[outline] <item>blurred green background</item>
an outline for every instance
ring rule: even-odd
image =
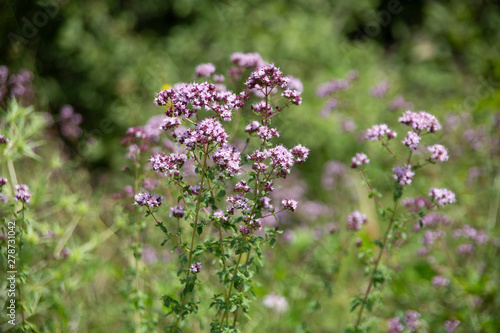
[[[227,65],[229,56],[234,52],[259,52],[266,61],[273,61],[287,73],[304,81],[304,107],[299,111],[301,115],[318,113],[322,102],[314,96],[316,86],[334,77],[342,77],[350,68],[359,71],[366,89],[384,79],[391,81],[391,92],[403,95],[419,108],[428,109],[440,115],[448,111],[471,111],[479,84],[494,88],[500,84],[500,17],[496,1],[285,1],[58,1],[3,1],[0,13],[0,29],[4,37],[0,42],[0,62],[14,70],[28,68],[34,72],[39,107],[56,114],[64,104],[70,104],[84,119],[82,126],[87,134],[102,139],[86,156],[90,169],[117,168],[113,161],[116,145],[126,128],[143,123],[158,112],[151,100],[162,85],[193,80],[193,68],[199,63],[210,62]],[[304,131],[303,142],[331,156],[334,151],[329,149],[333,133],[320,139]],[[316,117],[303,117],[294,113],[294,122],[311,130],[319,125]],[[366,93],[366,100],[359,104],[374,104]],[[335,147],[335,155],[339,154],[340,145]]]
[[[337,160],[348,165],[354,153],[362,150],[375,156],[382,151],[359,141],[358,132],[378,122],[394,123],[401,112],[387,108],[392,98],[399,95],[414,103],[416,110],[423,109],[437,116],[446,129],[439,139],[450,148],[450,162],[425,175],[455,190],[462,205],[449,213],[461,223],[470,223],[496,233],[497,219],[490,204],[498,201],[498,144],[500,92],[500,6],[494,0],[434,1],[319,0],[243,1],[158,1],[78,0],[41,1],[7,0],[0,3],[0,65],[7,65],[14,73],[25,67],[34,73],[35,110],[50,112],[56,118],[63,106],[69,103],[83,118],[83,134],[75,140],[62,137],[65,154],[78,162],[78,170],[69,170],[67,193],[82,191],[82,196],[66,196],[64,205],[70,207],[82,200],[88,203],[77,209],[87,223],[77,232],[83,239],[98,219],[109,227],[114,223],[120,228],[127,224],[111,199],[111,193],[121,191],[127,180],[119,171],[126,165],[125,152],[119,143],[127,128],[144,125],[151,117],[163,113],[152,101],[164,85],[192,81],[195,66],[201,63],[214,62],[218,73],[227,73],[230,55],[235,52],[259,52],[265,61],[274,62],[286,74],[299,78],[304,83],[303,104],[282,114],[278,122],[282,130],[280,140],[290,146],[300,143],[312,148],[309,160],[299,168],[307,197],[335,209],[335,213],[309,222],[314,226],[306,233],[298,233],[294,248],[278,247],[272,272],[262,272],[261,281],[277,280],[281,293],[288,297],[292,310],[285,317],[266,322],[268,331],[301,332],[330,332],[332,327],[339,329],[349,322],[347,302],[359,289],[353,286],[328,304],[338,315],[331,318],[311,297],[325,290],[319,278],[330,273],[324,265],[340,246],[340,240],[319,242],[313,236],[314,228],[333,221],[343,223],[348,209],[371,205],[359,191],[359,187],[348,185],[347,195],[322,187],[323,171],[328,160]],[[120,331],[120,307],[111,307],[121,301],[118,291],[110,288],[122,275],[123,257],[102,271],[102,264],[120,256],[120,238],[102,247],[96,246],[96,236],[90,249],[98,248],[93,259],[74,258],[72,265],[85,268],[81,280],[88,284],[95,278],[101,279],[94,290],[99,297],[86,299],[79,307],[83,322],[89,318],[94,321],[78,327],[83,331]],[[429,281],[433,273],[428,263],[401,256],[400,262],[415,268],[395,276],[391,292],[405,297],[394,298],[385,315],[388,319],[399,308],[412,308],[412,302],[431,302],[434,294],[420,288],[421,298],[405,281]],[[351,69],[360,73],[355,88],[342,94],[340,110],[351,114],[320,116],[326,100],[316,97],[316,87],[333,78],[343,78]],[[471,277],[471,284],[464,287],[470,295],[484,295],[484,332],[498,332],[498,287],[486,286],[481,278]],[[369,90],[384,80],[390,82],[387,97],[374,99]],[[382,168],[386,160],[373,161],[372,177],[376,178],[388,172]],[[357,126],[354,133],[341,130],[345,117],[352,118]],[[341,280],[364,279],[361,272],[343,271]],[[426,193],[429,184],[415,183],[409,194]],[[57,301],[56,308],[69,323],[74,316]],[[425,318],[431,323],[443,323],[445,314]],[[264,285],[255,289],[259,298],[272,290]],[[165,286],[159,283],[152,288],[155,296],[165,292]],[[61,165],[48,149],[43,151],[52,164]],[[375,228],[362,237],[366,240],[381,232]],[[479,175],[470,184],[471,170],[476,167]],[[479,139],[464,136],[467,129],[477,134]],[[61,221],[76,215],[73,209]],[[257,309],[257,318],[269,315]],[[388,183],[380,186],[383,191],[393,186]],[[435,308],[430,306],[424,310],[432,314]],[[414,244],[411,248],[413,256],[418,246]],[[498,260],[489,266],[498,269]],[[90,185],[80,189],[79,182]],[[306,268],[302,262],[314,263]]]

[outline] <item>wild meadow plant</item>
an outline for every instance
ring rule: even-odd
[[[102,267],[93,253],[98,245],[115,233],[107,228],[102,229],[92,221],[98,221],[98,210],[90,210],[88,173],[81,168],[76,160],[68,161],[62,143],[55,133],[51,114],[35,111],[38,107],[33,105],[34,91],[31,80],[34,76],[25,69],[18,74],[12,74],[8,80],[1,76],[10,71],[4,66],[0,67],[0,175],[0,267],[2,274],[0,301],[2,305],[0,316],[0,332],[43,332],[72,331],[79,327],[91,330],[89,317],[95,302],[88,288],[94,279],[98,267]]]
[[[366,328],[362,325],[364,309],[371,310],[376,304],[381,302],[380,294],[372,291],[379,290],[385,281],[390,279],[390,271],[387,266],[382,263],[383,254],[394,246],[401,239],[406,239],[406,228],[409,221],[413,219],[419,221],[436,208],[456,202],[455,194],[448,189],[430,187],[427,198],[412,199],[420,209],[408,216],[398,209],[403,199],[404,191],[414,180],[417,172],[429,165],[446,162],[449,158],[447,150],[444,146],[437,144],[427,145],[427,154],[418,156],[415,154],[423,137],[431,136],[442,128],[436,117],[424,111],[415,112],[406,110],[399,119],[400,123],[411,128],[403,140],[395,147],[391,147],[391,143],[396,141],[397,133],[384,124],[376,125],[366,131],[366,139],[375,142],[379,142],[382,146],[392,157],[396,165],[392,168],[394,184],[394,189],[392,194],[393,204],[387,207],[382,200],[383,196],[376,188],[373,180],[369,178],[366,169],[371,160],[363,153],[358,153],[352,159],[351,167],[360,173],[363,183],[368,189],[370,198],[374,200],[381,220],[387,224],[386,230],[383,237],[375,242],[379,249],[378,254],[374,257],[371,249],[360,252],[360,258],[365,264],[369,279],[365,292],[351,300],[351,311],[358,309],[358,313],[353,327],[346,332],[365,332]],[[348,227],[352,230],[359,230],[366,219],[364,215],[357,211],[348,216]],[[415,330],[416,324],[408,324],[411,320],[407,320],[407,327],[411,331]],[[419,314],[411,312],[412,316],[412,323],[417,321]],[[410,199],[405,199],[408,205]],[[418,206],[420,202],[426,203]]]
[[[155,103],[165,108],[165,116],[155,117],[154,126],[130,128],[122,142],[127,148],[129,157],[134,163],[134,202],[136,209],[134,255],[138,262],[141,257],[140,233],[145,226],[145,219],[156,226],[164,238],[161,246],[169,246],[178,258],[177,276],[181,284],[181,289],[162,296],[163,303],[172,318],[168,327],[171,332],[178,332],[195,318],[200,306],[212,309],[210,328],[212,332],[237,332],[239,318],[248,312],[255,272],[263,265],[262,245],[274,246],[280,228],[264,228],[262,220],[286,211],[295,212],[297,201],[285,198],[273,203],[269,195],[276,189],[275,182],[288,176],[293,166],[305,162],[310,150],[299,144],[290,149],[272,141],[281,134],[272,125],[275,118],[288,107],[301,104],[300,91],[296,90],[299,80],[284,75],[276,65],[264,62],[258,54],[235,53],[230,59],[236,66],[229,69],[229,77],[236,85],[244,75],[249,75],[239,93],[228,90],[223,83],[225,79],[223,75],[217,74],[214,64],[201,64],[196,69],[195,78],[211,78],[214,83],[204,82],[180,83],[157,94]],[[154,174],[167,186],[166,197],[153,192],[156,186],[139,188],[146,174]],[[163,147],[152,148],[147,160],[143,157],[164,131],[169,134],[173,141],[163,141]],[[213,296],[208,299],[201,299],[199,290],[210,288]],[[241,117],[248,122],[243,132],[238,130],[238,122]]]
[[[356,316],[347,332],[364,332],[373,329],[392,307],[396,307],[396,316],[378,327],[386,325],[388,332],[426,332],[439,325],[438,331],[451,332],[457,330],[494,332],[498,323],[492,311],[498,289],[492,287],[499,278],[495,270],[499,262],[492,257],[498,253],[499,242],[493,229],[498,219],[497,145],[498,139],[498,115],[491,122],[491,126],[475,126],[470,114],[446,114],[444,135],[440,135],[442,128],[436,117],[424,111],[414,111],[414,104],[400,95],[390,100],[388,81],[382,81],[370,90],[374,105],[386,104],[386,111],[379,116],[389,123],[395,118],[394,111],[403,111],[398,123],[410,127],[403,139],[397,139],[397,133],[385,124],[374,125],[359,138],[380,142],[380,148],[388,153],[389,159],[372,154],[357,153],[352,159],[351,167],[361,175],[363,185],[376,206],[381,228],[385,228],[383,236],[370,243],[358,238],[358,257],[364,265],[368,281],[363,291],[351,301],[351,309]],[[359,107],[350,97],[362,94],[356,89],[360,79],[356,72],[350,71],[345,78],[331,80],[317,89],[318,96],[328,98],[320,115],[341,123],[341,131],[352,132],[360,123],[366,125],[367,118],[360,117]],[[430,166],[454,160],[446,169],[451,174],[468,165],[472,165],[466,183],[454,183],[454,188],[462,191],[459,195],[465,199],[448,214],[436,210],[456,201],[454,193],[445,188],[433,187],[437,174]],[[490,199],[482,211],[467,205],[471,184],[481,181]],[[342,162],[330,161],[325,166],[324,183],[330,188],[339,181],[344,168]],[[367,220],[365,214],[367,207],[348,216],[347,229],[358,230]],[[407,285],[403,290],[409,293],[417,287],[423,294],[400,295],[402,283]],[[426,283],[410,282],[412,268]],[[392,180],[392,203],[388,205],[388,178]],[[382,302],[382,294],[395,293],[393,299]],[[416,305],[410,306],[402,300],[409,296]],[[376,309],[375,316],[366,316],[366,310]],[[380,166],[386,170],[386,181],[382,181],[383,173],[379,172]],[[390,178],[387,172],[391,167],[393,172]],[[417,250],[413,249],[419,242],[422,246]],[[373,243],[379,248],[374,254]],[[343,114],[356,115],[349,119]],[[492,184],[483,183],[487,177]]]

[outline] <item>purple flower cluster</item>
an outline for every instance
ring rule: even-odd
[[[164,118],[160,127],[160,128],[164,130],[173,129],[177,128],[181,123],[180,119],[175,117],[168,117]]]
[[[446,204],[451,204],[456,202],[455,194],[451,191],[443,188],[444,189],[436,188],[431,188],[429,192],[429,197],[431,197],[437,205],[441,207],[445,205]]]
[[[445,147],[439,144],[436,144],[427,148],[428,150],[432,155],[430,156],[430,160],[433,160],[439,162],[443,162],[448,160],[449,158],[447,150]]]
[[[0,178],[0,189],[5,185],[7,184],[8,180],[8,179],[1,177]]]
[[[195,273],[195,274],[200,272],[202,269],[203,268],[200,262],[195,263],[197,264],[192,264],[190,267],[190,272]]]
[[[415,174],[412,169],[411,165],[406,165],[404,166],[397,166],[392,169],[394,173],[393,178],[402,186],[411,184],[412,181]]]
[[[406,312],[404,319],[405,323],[407,327],[410,331],[411,332],[415,331],[418,325],[420,316],[421,316],[418,312],[413,310],[410,310]]]
[[[203,64],[199,64],[195,69],[195,77],[209,77],[213,74],[214,74],[216,69],[214,65],[211,63],[207,63]]]
[[[135,195],[134,200],[135,200],[134,204],[140,206],[147,206],[150,208],[158,207],[161,205],[162,201],[162,196],[152,195],[148,192],[143,192],[145,193],[139,193]]]
[[[385,96],[388,90],[389,86],[389,82],[385,80],[383,81],[382,81],[374,87],[372,88],[370,92],[373,97],[378,98]]]
[[[3,135],[1,133],[0,136],[0,144],[5,144],[9,142],[9,139]]]
[[[444,326],[447,332],[448,333],[453,333],[460,324],[460,321],[455,319],[451,319],[444,322]]]
[[[344,180],[344,176],[346,173],[346,166],[342,163],[338,161],[333,160],[325,163],[324,165],[322,177],[322,184],[323,188],[329,190],[334,188],[338,181]]]
[[[368,164],[370,161],[365,153],[356,153],[356,155],[352,158],[351,167],[352,168],[356,168],[361,166],[364,164]]]
[[[402,117],[399,118],[399,122],[407,125],[420,132],[424,130],[430,133],[434,133],[442,128],[439,122],[436,117],[424,111],[419,111],[418,113],[410,111],[404,112]]]
[[[170,208],[170,213],[169,215],[174,217],[177,218],[183,218],[185,213],[184,210],[185,209],[181,206],[175,206]]]
[[[240,232],[247,235],[252,233],[254,231],[263,229],[262,228],[262,222],[258,220],[248,220],[247,218],[246,225],[247,226],[240,226]]]
[[[228,135],[225,131],[224,128],[220,122],[211,118],[206,118],[197,123],[196,131],[198,135],[198,143],[202,143],[202,144],[215,142],[219,144],[219,145],[223,145],[228,137]]]
[[[34,91],[32,82],[33,80],[33,73],[25,69],[20,70],[18,74],[10,74],[7,66],[0,66],[0,103],[5,102],[8,97],[17,99],[22,105],[26,106],[32,104],[34,96]]]
[[[401,333],[405,330],[405,326],[411,332],[415,332],[419,324],[420,314],[416,311],[410,310],[405,312],[404,323],[406,325],[403,325],[398,317],[392,318],[389,323],[389,333]]]
[[[248,68],[256,68],[265,65],[265,63],[262,58],[258,53],[247,53],[245,54],[243,53],[238,52],[231,55],[231,62],[241,67]]]
[[[439,275],[432,277],[432,284],[435,288],[444,287],[448,286],[450,282],[448,279],[440,275]]]
[[[250,133],[254,133],[260,128],[261,124],[257,121],[253,121],[253,122],[247,125],[245,129],[245,132]]]
[[[291,103],[297,105],[301,105],[302,101],[301,95],[300,91],[287,89],[282,94],[282,96],[288,99],[290,99]]]
[[[347,216],[347,229],[349,230],[356,231],[361,229],[361,226],[367,222],[367,218],[366,215],[356,210]]]
[[[339,104],[339,103],[338,99],[334,98],[329,98],[321,110],[320,115],[323,117],[327,117],[332,111],[336,109]]]
[[[236,192],[243,192],[247,193],[248,192],[252,192],[252,189],[248,186],[246,181],[242,180],[235,185],[234,190]]]
[[[430,230],[426,231],[423,238],[422,239],[422,243],[427,246],[433,245],[435,241],[444,237],[445,236],[445,232],[441,230]]]
[[[230,91],[221,92],[217,90],[215,85],[204,82],[202,83],[180,84],[167,90],[164,90],[157,94],[155,101],[156,105],[167,106],[166,115],[170,117],[183,117],[188,118],[196,115],[198,111],[203,108],[207,111],[214,111],[222,120],[229,121],[232,119],[232,111],[238,109],[243,106],[243,100],[247,97],[244,95],[236,95]]]
[[[487,243],[489,238],[487,234],[483,231],[478,230],[473,227],[469,225],[465,225],[460,229],[455,229],[452,235],[456,238],[462,237],[466,239],[474,241],[477,244],[482,244]]]
[[[27,185],[23,184],[18,184],[20,185],[15,185],[14,190],[15,188],[15,199],[16,201],[20,201],[24,203],[29,203],[30,201],[31,195],[29,192],[29,188]]]
[[[416,213],[420,211],[425,208],[428,209],[432,208],[432,203],[426,197],[418,196],[420,197],[407,198],[403,199],[402,202],[403,206],[407,207],[408,211],[411,212]]]
[[[158,180],[150,178],[146,178],[141,184],[143,188],[149,191],[153,191],[155,188],[161,184],[162,183]]]
[[[291,90],[295,90],[299,92],[303,92],[303,84],[300,79],[294,77],[289,75],[288,77],[287,75],[288,82],[286,88],[286,89]]]
[[[273,167],[278,170],[278,173],[281,177],[286,178],[286,175],[290,173],[290,170],[294,163],[295,158],[293,154],[286,148],[282,145],[279,145],[273,148],[272,148],[267,151],[269,155]]]
[[[71,139],[75,139],[79,138],[82,134],[82,130],[80,127],[82,120],[82,116],[74,111],[73,107],[69,105],[64,105],[61,109],[59,113],[59,117],[58,119],[62,136]]]
[[[296,164],[300,164],[306,160],[309,154],[309,149],[305,147],[300,144],[296,145],[298,146],[293,147],[290,151],[291,153],[294,157],[294,161]]]
[[[226,144],[215,151],[212,157],[213,161],[224,171],[226,171],[230,176],[234,176],[240,171],[241,156],[240,152],[234,147],[230,144]]]
[[[271,140],[273,137],[279,137],[279,132],[274,128],[270,128],[266,126],[260,126],[258,130],[257,131],[257,136],[262,139],[262,140],[267,141]]]
[[[379,125],[375,125],[371,128],[367,130],[366,136],[368,140],[373,141],[381,140],[385,135],[389,140],[394,138],[397,137],[397,133],[388,128],[389,127],[385,124],[381,124]]]
[[[163,172],[170,177],[176,177],[180,175],[180,168],[183,166],[187,159],[187,156],[184,154],[174,153],[169,155],[161,154],[157,153],[149,159],[152,165],[152,169],[157,172]]]
[[[267,89],[265,90],[276,88],[274,87],[286,88],[288,83],[289,79],[282,74],[279,68],[278,68],[273,64],[258,67],[256,71],[252,72],[245,84],[249,89],[255,89],[262,90]]]
[[[422,227],[425,228],[430,227],[434,227],[440,225],[447,225],[451,224],[451,219],[446,215],[441,213],[437,213],[433,212],[425,215],[421,218],[420,222],[422,223]],[[415,222],[414,230],[417,231],[421,229],[420,227],[420,223],[418,221],[416,224]]]
[[[297,207],[297,201],[290,199],[284,199],[282,200],[283,210],[289,210],[293,212],[295,212],[295,211]]]
[[[344,91],[348,89],[349,89],[349,81],[345,79],[334,79],[318,87],[317,91],[317,95],[320,97],[324,97],[338,91]]]
[[[399,333],[403,332],[404,328],[404,327],[400,321],[401,320],[397,317],[393,317],[389,322],[389,329],[388,333]]]
[[[406,100],[405,99],[403,96],[397,96],[389,103],[388,107],[390,110],[407,109],[412,109],[413,107],[413,103]]]
[[[248,201],[250,200],[239,194],[235,196],[230,196],[226,198],[226,201],[232,204],[233,206],[228,210],[231,212],[235,209],[240,209],[244,211],[248,211],[250,207]]]
[[[415,151],[418,147],[419,141],[420,143],[421,138],[418,134],[412,131],[408,131],[407,135],[402,142],[403,144],[407,146],[413,151]]]

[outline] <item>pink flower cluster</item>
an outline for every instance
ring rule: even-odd
[[[287,89],[282,94],[283,97],[290,99],[291,103],[297,105],[301,105],[302,101],[301,95],[300,91]]]
[[[198,123],[196,127],[196,131],[198,135],[197,138],[198,143],[202,144],[215,142],[219,144],[219,145],[223,145],[228,137],[228,135],[225,131],[224,128],[220,122],[211,118],[205,118]]]
[[[177,128],[181,123],[180,119],[175,117],[168,117],[164,118],[160,127],[160,128],[164,130],[173,129]]]
[[[143,192],[145,193],[140,193],[136,194],[134,198],[135,202],[134,204],[136,205],[143,206],[147,206],[150,208],[158,207],[161,205],[162,201],[162,196],[152,195],[148,192]]]
[[[432,277],[432,285],[436,288],[441,287],[445,287],[449,285],[450,281],[446,278],[440,275],[439,275]]]
[[[363,165],[364,164],[368,164],[370,161],[365,153],[356,153],[356,155],[352,158],[351,167],[352,168],[356,168]]]
[[[405,109],[409,109],[413,108],[413,103],[409,101],[405,100],[406,99],[402,96],[397,96],[389,103],[388,107],[390,110]]]
[[[367,130],[367,132],[366,136],[368,140],[373,141],[381,140],[385,135],[389,140],[394,138],[398,136],[396,132],[391,130],[386,124],[381,124],[379,125],[375,125],[371,128]]]
[[[230,176],[234,176],[240,171],[241,156],[240,152],[234,147],[230,144],[226,144],[216,150],[212,156],[213,161],[224,171],[228,173]]]
[[[419,142],[421,141],[421,137],[416,133],[412,131],[408,131],[407,135],[402,142],[403,144],[407,146],[413,151],[415,151],[418,147]]]
[[[290,199],[284,199],[282,200],[283,210],[289,210],[293,212],[295,212],[295,211],[297,207],[297,201]]]
[[[399,118],[399,122],[407,125],[420,132],[424,130],[431,133],[434,133],[442,128],[439,122],[436,117],[424,111],[419,111],[418,113],[410,111],[404,112],[402,117]]]
[[[270,140],[274,137],[279,137],[279,132],[274,128],[270,128],[266,126],[260,126],[257,131],[257,136],[263,140],[265,141],[269,141]]]
[[[181,206],[175,206],[170,208],[170,213],[169,215],[174,217],[177,218],[183,218],[185,213],[184,208]]]
[[[204,64],[199,64],[195,69],[195,77],[209,77],[213,74],[215,73],[216,67],[211,63],[206,63]]]
[[[366,223],[367,219],[366,215],[356,210],[347,216],[347,229],[350,230],[355,231],[360,230],[362,225]]]
[[[23,184],[18,184],[20,185],[15,185],[15,199],[16,201],[20,201],[24,203],[29,203],[30,201],[31,195],[29,192],[29,188],[27,185]]]
[[[0,134],[0,144],[5,144],[9,142],[9,139],[2,134]]]
[[[460,324],[460,321],[455,319],[451,319],[444,322],[445,330],[446,328],[447,333],[453,333]]]
[[[429,197],[430,197],[434,200],[437,205],[442,207],[446,204],[456,203],[456,198],[454,193],[452,191],[442,188],[444,189],[436,188],[431,188],[429,192]]]
[[[434,227],[440,225],[447,225],[451,224],[451,219],[446,215],[441,213],[437,213],[433,212],[425,215],[421,218],[420,222],[421,222],[423,228],[432,227]],[[415,232],[421,229],[420,224],[419,222],[416,222],[414,228]]]
[[[306,160],[309,154],[309,149],[305,147],[300,144],[296,145],[298,146],[293,147],[290,151],[291,153],[294,157],[294,161],[296,164],[300,164]]]
[[[483,244],[487,242],[489,238],[487,234],[483,231],[478,230],[473,227],[469,225],[465,225],[460,229],[458,229],[454,230],[453,236],[456,238],[462,237],[467,239],[472,240],[478,244]]]
[[[409,332],[415,332],[419,323],[420,314],[416,311],[410,310],[406,312],[404,319],[404,323]],[[403,325],[398,317],[395,317],[390,320],[389,325],[389,333],[401,333],[405,330],[405,326]]]
[[[317,91],[317,95],[320,97],[324,97],[335,92],[347,90],[349,87],[349,81],[345,79],[334,79],[318,87]]]
[[[411,165],[406,165],[402,166],[397,166],[392,169],[394,173],[393,178],[402,186],[411,184],[412,181],[415,174],[413,170],[412,169]]]
[[[252,72],[245,84],[250,90],[255,88],[260,90],[267,89],[272,89],[276,87],[285,88],[287,87],[288,81],[289,79],[282,74],[279,68],[275,67],[274,64],[260,66],[256,71]]]
[[[170,177],[176,177],[180,175],[180,168],[183,166],[187,159],[187,156],[184,154],[174,153],[169,155],[161,154],[157,153],[149,159],[152,165],[152,169],[157,172],[163,172]]]
[[[407,198],[403,199],[402,202],[403,206],[408,207],[406,208],[411,212],[416,213],[420,211],[425,208],[429,209],[432,207],[432,203],[426,197],[418,196],[420,197]]]
[[[432,155],[430,156],[430,160],[434,160],[438,162],[441,162],[448,161],[449,158],[447,150],[445,147],[439,144],[436,144],[427,148],[428,150]]]
[[[262,228],[262,224],[261,221],[257,220],[248,220],[247,218],[245,226],[240,226],[240,232],[243,234],[251,234],[253,230],[254,231],[263,229]]]
[[[184,117],[188,118],[196,115],[198,110],[204,109],[207,111],[214,111],[222,120],[229,121],[232,119],[232,111],[243,106],[243,100],[246,99],[246,95],[236,95],[229,91],[225,91],[221,92],[217,90],[215,85],[204,82],[203,83],[179,84],[172,88],[164,90],[157,94],[155,101],[156,105],[167,106],[168,108],[165,114],[170,117]]]
[[[243,54],[245,53],[236,52],[238,53],[233,53],[231,56],[231,62],[241,67],[250,68],[254,68],[259,67],[265,65],[265,63],[259,53],[249,53]]]
[[[192,264],[190,267],[190,272],[195,273],[195,274],[200,272],[202,269],[203,268],[200,262],[195,263],[197,264]]]
[[[374,87],[372,88],[370,92],[373,97],[378,98],[385,96],[388,90],[389,86],[389,82],[387,80],[383,80],[385,81],[382,81]]]

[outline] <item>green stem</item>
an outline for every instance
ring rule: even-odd
[[[199,213],[201,206],[201,199],[203,191],[203,187],[205,178],[205,173],[207,165],[207,158],[208,154],[205,152],[203,159],[203,164],[201,172],[201,179],[195,215],[194,222],[193,233],[189,253],[188,263],[186,277],[187,278],[189,277],[191,272],[189,269],[191,266],[193,254],[193,251],[195,236],[197,232]],[[178,316],[174,327],[173,332],[176,332],[180,319],[183,313],[183,307],[185,303],[186,299],[185,292],[182,297],[180,311]]]
[[[233,275],[232,280],[228,293],[226,301],[226,307],[228,307],[229,307],[229,303],[233,287],[234,283],[234,278],[235,278],[242,258],[243,252],[241,252],[238,258],[237,264],[236,264]],[[228,317],[228,312],[227,308],[226,309],[223,314],[221,324],[225,319],[227,325]]]
[[[136,285],[136,289],[137,297],[139,297],[140,285],[139,263],[139,259],[138,254],[139,250],[140,230],[139,211],[137,208],[135,211],[135,222],[136,220],[134,232],[136,246],[134,250],[135,268],[135,273],[134,271]],[[134,192],[137,194],[139,190],[139,168],[137,160],[134,164],[135,168],[134,175]],[[136,332],[140,332],[140,328],[142,323],[142,315],[140,310],[135,304],[136,318],[136,326],[135,328]],[[139,300],[136,301],[139,302]]]
[[[363,302],[362,302],[360,311],[358,315],[355,327],[358,327],[362,318],[362,315],[369,295],[373,285],[373,279],[376,272],[381,261],[381,258],[386,247],[391,229],[392,229],[395,219],[395,214],[398,202],[399,201],[395,201],[395,202],[389,226],[384,236],[384,239],[376,262],[370,278],[369,284],[365,293]]]

